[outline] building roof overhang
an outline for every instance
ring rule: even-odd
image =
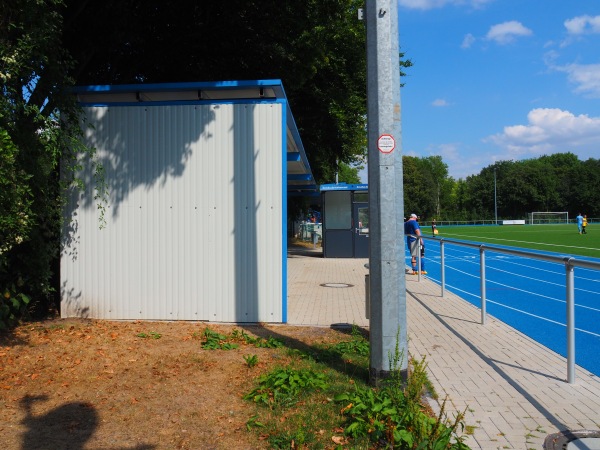
[[[143,103],[148,104],[182,104],[193,103],[197,104],[212,103],[249,103],[279,102],[285,104],[286,145],[285,154],[287,171],[287,191],[291,195],[317,194],[318,189],[313,175],[286,95],[281,80],[244,80],[238,81],[172,83],[115,85],[97,85],[76,87],[73,91],[82,105],[118,105]]]

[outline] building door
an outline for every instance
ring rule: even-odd
[[[369,210],[368,203],[363,201],[355,201],[363,199],[356,192],[353,204],[353,218],[354,228],[353,257],[358,258],[369,258]]]
[[[350,191],[331,191],[325,193],[324,197],[323,206],[324,211],[323,218],[323,231],[324,257],[345,258],[349,258],[353,257],[353,246],[354,234],[352,216],[352,197]]]

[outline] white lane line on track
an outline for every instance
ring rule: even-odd
[[[566,245],[545,243],[525,241],[507,239],[486,237],[484,238],[495,241],[515,242],[527,244],[531,244],[547,246],[551,247],[572,248],[587,250],[598,250],[595,248],[583,247],[570,245]],[[482,237],[480,236],[458,235],[454,236],[451,234],[445,233],[444,236],[454,237],[456,239],[470,238],[471,239],[482,239]]]
[[[512,286],[491,280],[487,280],[488,283],[494,284],[521,292],[529,295],[539,297],[556,302],[563,304],[566,304],[566,300],[563,300],[551,297],[541,294],[529,291],[523,289],[519,289]],[[575,307],[586,309],[597,312],[600,312],[600,308],[595,308],[588,306],[575,303]],[[446,268],[450,268],[458,272],[473,278],[479,278],[479,276],[477,275],[470,274],[454,267],[449,266]]]
[[[486,258],[486,269],[490,269],[516,276],[529,279],[540,282],[564,287],[564,284],[556,283],[531,277],[518,273],[501,269],[488,263],[495,261],[498,262],[509,262],[509,260],[505,259],[500,261],[490,258]],[[546,272],[555,276],[564,278],[565,274],[564,271],[557,271],[540,268],[533,266],[516,262],[516,260],[523,260],[527,261],[527,258],[518,258],[510,260],[510,264],[522,267],[539,272]],[[577,279],[596,283],[600,283],[600,279],[587,278],[581,275],[582,270],[583,271],[599,273],[590,269],[581,268],[577,268]],[[462,258],[451,258],[445,257],[446,262],[465,262],[471,264],[479,264],[473,261],[476,257]],[[575,290],[583,293],[594,294],[598,294],[598,291],[583,289],[576,286],[575,285]],[[431,259],[441,259],[436,257]],[[552,264],[557,265],[557,263],[547,263]]]
[[[565,328],[567,325],[538,315],[536,315],[504,304],[488,299],[485,300],[489,302],[505,308],[510,309],[541,320],[556,324]],[[468,292],[454,286],[448,285],[453,291],[457,291],[473,297],[478,298],[479,296]],[[600,334],[596,333],[586,330],[575,327],[575,330],[584,333],[598,337],[600,337]]]

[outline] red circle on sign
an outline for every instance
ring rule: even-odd
[[[379,151],[383,153],[388,154],[392,152],[394,150],[395,146],[395,140],[393,136],[389,134],[382,134],[378,139],[377,144]]]

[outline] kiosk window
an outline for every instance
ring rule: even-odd
[[[352,228],[351,192],[343,191],[338,192],[328,192],[327,195],[325,205],[325,214],[326,226],[328,230],[341,229],[346,230]]]
[[[369,209],[366,205],[365,207],[358,207],[358,230],[360,234],[369,235]]]
[[[367,203],[368,201],[368,193],[364,192],[355,192],[354,195],[354,202],[357,203]]]

